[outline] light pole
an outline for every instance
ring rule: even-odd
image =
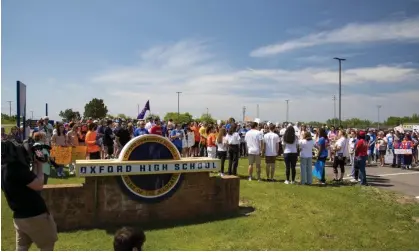
[[[289,118],[289,100],[285,100],[287,105],[286,106],[286,121],[288,124],[289,120],[288,122]]]
[[[30,113],[31,111],[31,119],[33,119],[33,112],[35,112],[31,110]]]
[[[341,62],[346,60],[347,59],[339,58],[335,57],[334,59],[339,61],[339,127],[341,123]]]
[[[207,107],[206,109],[207,113],[206,111],[207,114],[207,117],[209,117],[209,109]]]
[[[259,118],[259,104],[257,104],[257,118]]]
[[[7,101],[9,104],[9,117],[11,117],[11,107],[12,109],[11,104],[11,103],[14,101]]]
[[[246,108],[247,107],[243,106],[243,112],[242,110],[243,116],[243,124],[245,122],[245,118]]]
[[[179,104],[180,98],[180,94],[183,92],[178,92],[180,91],[176,92],[178,96],[178,106],[177,119],[178,123],[181,123],[179,122],[180,110],[180,104],[179,106],[180,102]]]
[[[336,129],[336,97],[337,96],[333,95],[334,107],[334,115],[333,120],[334,126]]]
[[[381,105],[377,105],[377,114],[378,118],[376,119],[378,119],[377,124],[377,130],[379,130],[380,124],[380,109],[382,106]]]

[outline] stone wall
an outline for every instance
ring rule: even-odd
[[[49,185],[45,186],[42,194],[57,224],[59,230],[68,230],[82,228],[90,228],[109,225],[118,225],[170,220],[185,220],[208,215],[231,213],[237,211],[239,207],[239,196],[240,182],[239,178],[234,176],[216,177],[210,177],[208,173],[189,173],[183,174],[184,178],[180,187],[171,197],[158,203],[143,203],[133,200],[122,191],[115,177],[87,177],[85,184],[73,185]]]

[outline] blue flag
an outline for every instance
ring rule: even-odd
[[[146,112],[147,111],[151,110],[150,109],[150,105],[149,100],[148,100],[145,105],[143,109],[140,113],[139,115],[138,113],[137,119],[144,119]]]

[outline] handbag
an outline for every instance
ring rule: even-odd
[[[319,160],[317,160],[314,165],[314,169],[312,171],[312,175],[318,179],[321,180],[323,176],[324,168],[324,162]]]

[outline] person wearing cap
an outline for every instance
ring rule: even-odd
[[[156,118],[154,122],[155,124],[156,125],[152,126],[150,130],[149,129],[150,134],[154,134],[162,136],[162,131],[161,122],[159,118]]]

